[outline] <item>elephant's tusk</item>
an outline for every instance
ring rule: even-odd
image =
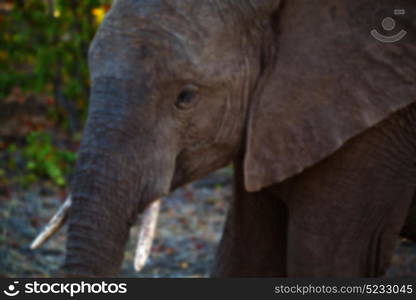
[[[157,199],[150,204],[143,213],[137,245],[134,263],[134,267],[137,272],[140,272],[146,263],[148,258],[150,254],[153,241],[161,204],[161,200]]]
[[[42,231],[34,240],[30,245],[30,249],[33,250],[38,248],[42,245],[60,229],[65,223],[67,219],[69,214],[69,210],[72,202],[70,195],[61,206]]]

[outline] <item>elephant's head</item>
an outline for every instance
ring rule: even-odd
[[[89,63],[92,80],[89,113],[72,186],[72,204],[70,214],[65,268],[69,275],[111,276],[117,274],[123,257],[123,251],[129,231],[137,216],[150,202],[181,186],[229,163],[241,146],[249,101],[267,55],[258,45],[264,42],[265,11],[273,11],[250,5],[250,1],[166,1],[120,0],[115,2],[96,35],[89,52]],[[263,1],[270,2],[277,7],[279,1]]]
[[[410,66],[399,71],[396,66],[406,64],[406,60],[399,55],[400,51],[410,53],[414,40],[409,38],[407,44],[384,45],[372,38],[369,32],[384,14],[395,7],[387,0],[375,6],[373,1],[365,1],[359,6],[348,0],[324,0],[318,5],[313,1],[295,0],[285,2],[282,8],[279,0],[254,1],[250,0],[203,1],[185,0],[117,0],[94,38],[89,54],[92,88],[87,126],[85,130],[73,183],[65,268],[69,275],[111,276],[118,272],[129,231],[137,216],[148,204],[172,190],[229,163],[239,151],[243,151],[245,188],[249,191],[255,191],[283,180],[320,161],[343,145],[346,141],[411,102],[415,72]]]

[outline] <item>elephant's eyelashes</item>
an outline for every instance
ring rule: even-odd
[[[195,101],[197,97],[197,93],[198,89],[197,86],[193,85],[188,85],[183,88],[183,89],[179,94],[175,103],[176,107],[180,109],[185,109],[190,107]]]

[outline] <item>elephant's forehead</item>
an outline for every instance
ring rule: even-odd
[[[144,16],[151,16],[159,14],[164,5],[164,0],[114,0],[112,11],[123,12],[133,14]]]
[[[133,16],[145,18],[169,17],[173,15],[182,15],[183,17],[197,14],[212,7],[209,0],[201,0],[197,1],[193,0],[116,0],[112,7],[111,12],[123,15],[124,16]]]
[[[225,34],[218,16],[212,11],[213,7],[201,8],[204,4],[209,6],[209,1],[181,1],[117,0],[96,36],[92,49],[90,58],[92,62],[96,61],[94,71],[105,70],[111,65],[111,70],[117,69],[121,74],[132,68],[132,62],[141,63],[141,68],[147,68],[149,72],[155,69],[155,65],[161,65],[160,69],[170,70],[171,73],[180,73],[180,77],[192,78],[197,77],[209,77],[213,74],[219,79],[220,75],[228,76],[221,61],[233,62],[237,56],[234,52],[236,45],[236,40]],[[103,64],[103,60],[108,62]]]
[[[226,22],[229,23],[231,18],[224,18],[224,11],[227,6],[224,2],[221,8],[217,5],[214,5],[212,0],[117,0],[108,14],[106,18],[106,22],[125,31],[136,31],[145,28],[172,32],[178,35],[186,35],[189,37],[190,33],[199,35],[207,39],[207,35],[215,35],[222,29]]]

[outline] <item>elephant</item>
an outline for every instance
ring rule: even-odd
[[[391,1],[307,0],[200,0],[117,0],[103,21],[91,45],[88,58],[92,84],[87,121],[71,186],[71,201],[64,271],[67,276],[117,276],[130,229],[139,214],[155,200],[180,187],[231,163],[234,167],[233,194],[212,273],[216,277],[382,277],[388,265],[398,236],[405,221],[416,186],[416,24],[410,12],[416,8],[413,0]],[[393,15],[396,8],[406,12],[389,19],[408,33],[399,41],[388,43],[376,39],[369,33],[375,29],[380,31],[383,18]]]

